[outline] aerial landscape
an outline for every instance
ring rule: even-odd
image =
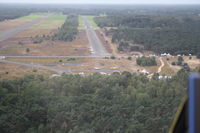
[[[200,5],[141,5],[83,4],[32,4],[28,3],[24,4],[0,3],[0,132],[3,133],[166,133],[169,129],[181,100],[185,95],[187,91],[187,76],[192,72],[200,72]]]

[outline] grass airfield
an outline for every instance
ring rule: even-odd
[[[46,40],[38,44],[34,44],[30,39],[36,36],[50,35],[50,36],[57,32],[59,27],[61,27],[67,18],[67,16],[62,14],[56,13],[46,14],[40,13],[36,13],[13,20],[9,20],[0,22],[0,33],[7,30],[11,29],[23,24],[45,16],[45,15],[49,15],[49,17],[36,24],[33,25],[27,29],[4,41],[0,42],[0,56],[8,55],[31,56],[90,56],[91,52],[89,42],[85,31],[85,27],[83,21],[83,16],[79,16],[79,33],[74,41],[70,42],[58,41]],[[69,70],[74,74],[91,74],[97,72],[103,71],[102,74],[109,74],[113,72],[121,72],[125,71],[132,72],[136,72],[144,70],[148,71],[150,73],[155,73],[161,65],[160,59],[157,59],[158,66],[148,67],[141,67],[136,64],[136,60],[137,56],[126,54],[121,54],[116,52],[116,44],[111,44],[111,38],[105,35],[104,31],[98,27],[94,21],[94,16],[87,16],[90,24],[95,30],[99,32],[98,36],[104,45],[106,41],[108,41],[107,45],[112,48],[111,55],[119,56],[115,59],[95,58],[75,58],[77,59],[69,58],[7,58],[5,60],[32,64],[31,63],[44,65],[60,69],[65,69]],[[30,67],[20,65],[1,63],[0,61],[0,79],[9,79],[22,76],[28,74],[41,74],[46,76],[50,76],[53,74],[57,73],[49,70],[45,70],[40,68]],[[176,74],[181,68],[178,66],[172,66],[171,63],[177,59],[177,57],[168,59],[163,57],[164,66],[159,74],[162,75],[172,76]],[[190,61],[188,57],[184,57],[185,62],[192,68],[200,66],[200,61],[194,57]],[[130,55],[133,59],[129,60],[126,58]],[[26,50],[29,49],[29,52]],[[142,54],[146,53],[139,53]]]

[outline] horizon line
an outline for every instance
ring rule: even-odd
[[[200,5],[200,1],[199,3],[113,3],[115,2],[109,3],[100,3],[102,2],[96,3],[88,2],[88,3],[68,2],[58,2],[60,3],[52,2],[0,2],[0,4],[55,4],[59,5],[61,4],[70,5],[74,5],[72,4],[77,5]]]

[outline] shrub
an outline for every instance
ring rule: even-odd
[[[175,65],[176,65],[176,62],[173,62],[170,64]]]
[[[136,63],[141,66],[156,66],[157,64],[155,57],[147,57],[144,56],[137,58]]]
[[[31,51],[30,50],[29,48],[26,48],[26,51],[27,53]]]
[[[37,69],[34,69],[33,72],[37,72]]]
[[[184,61],[182,56],[179,56],[178,58],[178,62],[183,62]]]
[[[131,58],[130,56],[126,59],[131,60],[132,60],[132,56]]]
[[[109,57],[112,59],[116,59],[116,57],[114,56]]]

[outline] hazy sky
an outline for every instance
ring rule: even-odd
[[[75,3],[88,4],[88,3],[95,4],[198,4],[196,3],[200,4],[200,0],[0,0],[1,3],[73,3],[71,4]]]

